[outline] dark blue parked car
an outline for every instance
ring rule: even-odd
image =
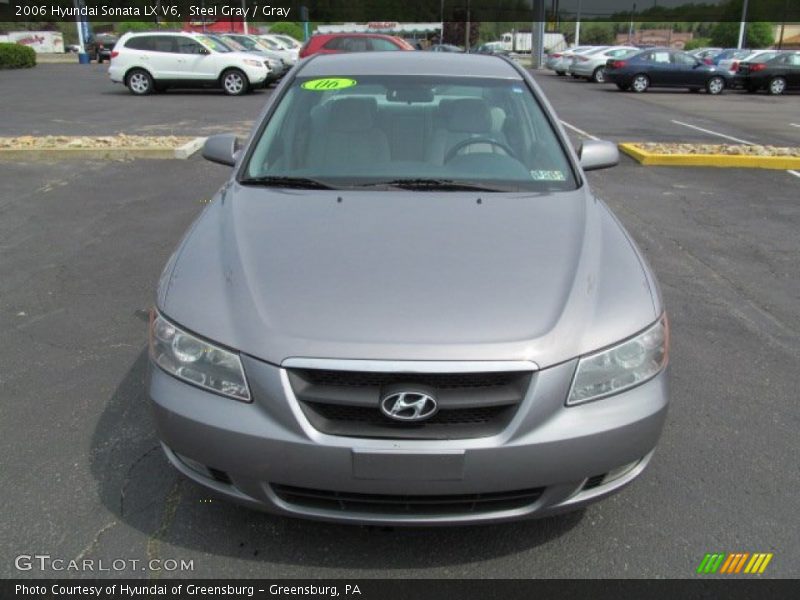
[[[607,61],[605,73],[607,81],[615,83],[620,90],[632,90],[638,93],[644,92],[651,87],[670,87],[687,88],[691,91],[698,91],[703,88],[710,94],[721,94],[732,78],[730,73],[713,65],[708,65],[687,53],[667,48],[650,48],[632,56],[621,59],[611,59]]]

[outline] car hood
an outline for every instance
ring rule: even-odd
[[[661,311],[659,294],[641,255],[606,207],[584,190],[544,194],[484,194],[481,203],[475,193],[384,192],[336,192],[257,188],[228,183],[198,219],[168,263],[160,282],[157,304],[164,315],[199,335],[278,365],[288,357],[406,360],[531,360],[543,368],[610,344],[647,327]]]

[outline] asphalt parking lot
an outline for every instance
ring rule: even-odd
[[[774,552],[766,577],[796,577],[800,567],[797,366],[800,350],[800,176],[784,171],[642,167],[623,156],[620,167],[589,174],[595,192],[610,205],[645,251],[660,280],[672,324],[672,407],[662,440],[647,472],[627,490],[582,512],[541,520],[485,527],[389,530],[324,524],[279,518],[208,499],[201,489],[178,476],[159,451],[143,387],[146,362],[146,317],[161,269],[183,233],[227,175],[227,169],[195,158],[184,161],[0,163],[0,388],[0,459],[5,517],[0,523],[0,574],[4,577],[77,576],[74,572],[16,571],[15,556],[38,553],[65,559],[193,559],[194,571],[149,573],[154,577],[521,577],[691,577],[705,552]],[[212,92],[170,93],[139,99],[107,81],[104,68],[43,64],[30,72],[0,72],[5,114],[0,135],[169,132],[196,136],[232,130],[244,133],[262,107],[269,90],[234,99]],[[588,135],[619,141],[724,141],[719,134],[758,143],[800,145],[798,98],[726,94],[721,97],[656,91],[638,95],[542,73],[537,78],[577,144]],[[132,568],[96,576],[149,575]]]

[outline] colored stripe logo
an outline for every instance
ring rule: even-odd
[[[706,553],[696,571],[699,574],[759,574],[764,573],[767,566],[773,557],[773,553],[752,553],[741,552],[737,553]]]

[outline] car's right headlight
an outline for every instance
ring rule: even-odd
[[[239,355],[224,348],[215,345],[183,330],[154,311],[150,326],[150,356],[154,363],[168,373],[179,379],[222,395],[246,402],[252,401]]]
[[[261,61],[252,59],[243,59],[243,63],[250,66],[261,67],[266,66]]]
[[[665,368],[668,362],[669,330],[667,316],[663,315],[656,323],[644,331],[610,348],[580,358],[567,401],[568,406],[586,402],[621,392],[641,384],[655,376]]]

